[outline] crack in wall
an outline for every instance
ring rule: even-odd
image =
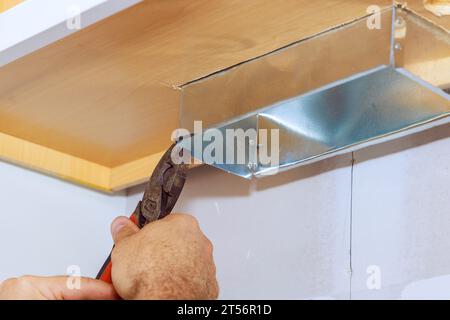
[[[352,279],[353,273],[352,256],[353,228],[353,198],[354,176],[354,167],[355,161],[354,152],[351,153],[352,159],[351,163],[350,182],[350,205],[349,238],[349,299],[352,300]]]

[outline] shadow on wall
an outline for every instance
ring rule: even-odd
[[[450,123],[442,125],[420,132],[405,137],[369,147],[355,153],[357,156],[355,160],[361,162],[378,158],[391,154],[400,152],[427,144],[442,139],[450,138]]]

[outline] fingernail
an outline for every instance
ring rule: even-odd
[[[111,231],[112,235],[114,235],[118,233],[128,222],[128,218],[124,217],[118,217],[112,222],[111,227]]]

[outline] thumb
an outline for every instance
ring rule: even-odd
[[[125,217],[118,217],[112,222],[111,227],[111,233],[115,244],[116,244],[120,241],[136,233],[140,230],[139,229],[129,218]]]

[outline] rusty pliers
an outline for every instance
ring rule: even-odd
[[[146,186],[143,198],[138,204],[130,218],[139,228],[143,228],[147,224],[165,217],[170,214],[176,203],[182,191],[185,182],[188,165],[183,163],[178,164],[173,161],[173,156],[176,152],[181,160],[183,149],[179,147],[175,143],[165,153],[155,168],[149,181]],[[100,270],[96,278],[107,282],[111,283],[111,271],[112,267],[111,260],[111,254],[109,256]]]

